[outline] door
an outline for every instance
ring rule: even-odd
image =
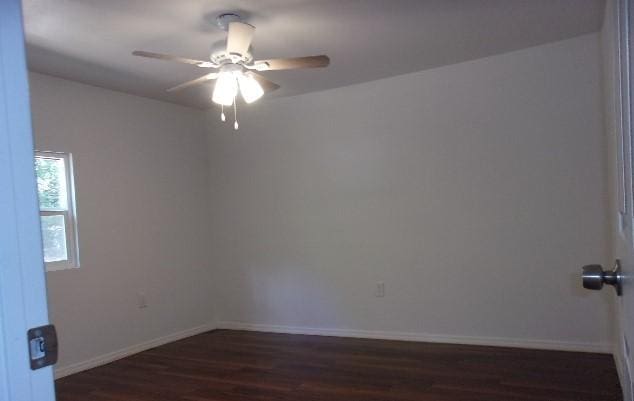
[[[633,401],[634,393],[632,389],[632,368],[634,364],[632,346],[634,346],[634,286],[631,278],[634,273],[634,213],[633,160],[634,139],[632,119],[632,104],[629,99],[634,92],[631,79],[632,57],[634,53],[631,48],[630,36],[633,31],[631,17],[632,0],[608,0],[606,9],[605,22],[602,33],[603,37],[605,85],[605,120],[608,139],[608,161],[612,206],[610,213],[613,253],[615,261],[619,259],[622,269],[622,296],[617,296],[616,291],[609,288],[603,291],[613,291],[615,298],[615,324],[614,353],[624,395],[624,400]],[[608,271],[613,266],[604,266]]]
[[[0,7],[0,401],[55,401],[52,366],[32,370],[27,330],[48,324],[44,268],[41,245],[38,208],[33,161],[33,149],[27,76],[20,0],[0,0]]]

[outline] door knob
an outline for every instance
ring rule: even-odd
[[[622,285],[623,277],[621,269],[620,260],[616,259],[613,271],[605,271],[602,266],[597,264],[587,265],[583,267],[582,280],[584,288],[594,290],[601,290],[604,284],[612,285],[615,289],[618,296],[622,296]]]

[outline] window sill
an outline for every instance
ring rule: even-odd
[[[77,269],[81,266],[66,262],[50,262],[46,263],[45,261],[45,271],[48,272],[67,270]]]

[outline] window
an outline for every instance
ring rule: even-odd
[[[35,167],[39,200],[44,259],[48,271],[79,267],[77,236],[71,155],[66,153],[46,152],[35,152]]]

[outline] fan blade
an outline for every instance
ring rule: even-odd
[[[255,27],[245,23],[239,22],[231,22],[228,27],[227,46],[227,52],[231,54],[236,54],[243,55],[247,54],[253,38]]]
[[[143,57],[176,62],[194,65],[201,67],[212,67],[213,63],[206,61],[192,59],[175,56],[157,53],[136,50],[132,52],[133,55]]]
[[[167,92],[170,92],[179,90],[192,86],[196,85],[201,84],[207,81],[216,79],[217,78],[219,74],[214,72],[210,73],[198,78],[181,84],[168,89],[167,88]]]
[[[277,84],[260,75],[253,72],[248,72],[247,74],[251,75],[262,87],[262,89],[266,92],[271,92],[281,87]]]
[[[316,56],[312,56],[292,58],[260,60],[254,62],[255,69],[259,71],[282,70],[310,68],[319,68],[328,66],[330,62],[329,56],[324,55],[320,55]]]

